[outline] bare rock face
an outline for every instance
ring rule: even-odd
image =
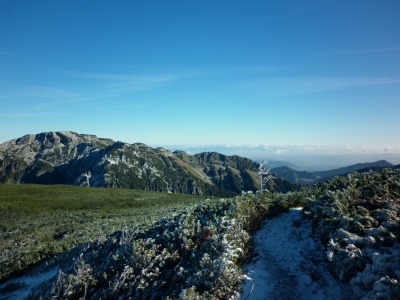
[[[82,135],[72,132],[45,132],[36,135],[30,134],[24,136],[20,138],[9,141],[0,145],[0,159],[17,157],[22,159],[29,164],[33,162],[36,159],[46,157],[51,161],[51,156],[57,156],[65,161],[67,159],[75,158],[75,154],[79,154],[82,150],[82,144],[85,145],[95,147],[102,145],[109,145],[115,142],[108,139],[99,139],[95,136],[89,135]],[[81,151],[74,151],[73,148],[79,148]]]
[[[0,180],[4,183],[11,183],[36,182],[37,178],[39,183],[47,183],[42,175],[55,170],[54,168],[60,167],[84,156],[88,151],[92,151],[99,148],[111,145],[114,141],[107,139],[99,139],[95,136],[87,135],[82,135],[72,132],[45,132],[36,135],[30,134],[7,142],[0,145],[0,159],[1,163],[0,176]],[[16,162],[25,167],[15,170]],[[55,177],[51,183],[58,183]]]
[[[199,194],[221,196],[232,196],[247,190],[256,191],[259,185],[258,170],[258,164],[248,159],[237,156],[227,156],[213,152],[202,153],[192,156],[182,151],[171,152],[163,148],[154,149],[142,143],[131,144],[100,138],[94,135],[87,135],[66,131],[61,132],[45,132],[34,135],[30,134],[7,142],[0,145],[0,183],[21,183],[64,184],[99,187],[126,188],[178,193]]]

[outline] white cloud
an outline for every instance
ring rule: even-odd
[[[279,154],[280,154],[288,152],[290,150],[284,149],[279,149],[274,153]]]

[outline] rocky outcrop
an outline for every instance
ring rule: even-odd
[[[238,156],[228,156],[214,152],[204,152],[191,156],[182,151],[175,151],[173,154],[178,158],[186,163],[196,170],[201,176],[216,186],[225,189],[231,190],[239,193],[242,191],[257,191],[259,184],[258,172],[259,164],[249,159]]]

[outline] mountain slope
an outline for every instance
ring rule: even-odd
[[[393,165],[389,167],[387,166],[370,166],[365,168],[354,170],[356,171],[349,172],[342,174],[337,175],[340,176],[345,176],[351,173],[356,172],[361,173],[365,173],[371,171],[373,171],[377,173],[382,173],[384,169],[389,168],[393,169],[397,169],[400,168],[400,165]],[[335,176],[327,176],[329,177],[323,177],[318,179],[313,183],[317,183],[326,181]]]
[[[393,165],[385,160],[381,160],[379,161],[368,163],[361,163],[349,166],[331,170],[313,172],[313,175],[314,174],[321,177],[332,177],[338,175],[349,173],[361,169],[378,166],[379,167],[389,167],[393,166]]]
[[[297,171],[301,171],[301,168],[298,166],[292,163],[286,161],[274,160],[268,160],[265,166],[267,169],[271,170],[275,168],[282,167],[288,167],[292,169]]]
[[[248,159],[237,156],[227,156],[217,153],[203,153],[191,156],[182,151],[171,152],[162,148],[155,149],[141,143],[130,144],[99,138],[93,135],[84,135],[68,131],[64,132],[47,132],[34,135],[29,135],[0,144],[0,183],[24,183],[61,184],[113,188],[126,188],[166,192],[221,196],[232,196],[244,190],[257,190],[259,186],[259,179],[257,174],[258,164]],[[286,182],[286,185],[276,185],[276,191],[294,190],[299,188]]]
[[[305,171],[298,171],[292,169],[292,168],[285,166],[281,166],[283,167],[279,167],[272,169],[271,168],[271,172],[276,174],[284,179],[289,181],[293,183],[308,184],[313,182],[319,178],[321,178],[320,177],[313,173]]]
[[[337,169],[322,171],[315,172],[299,171],[294,170],[286,166],[271,169],[271,171],[286,180],[292,183],[308,184],[326,181],[328,179],[337,175],[346,175],[352,172],[366,172],[372,170],[377,172],[381,172],[384,168],[391,167],[395,167],[390,163],[384,160],[379,161],[370,163],[361,163]]]
[[[198,172],[206,175],[209,180],[217,187],[230,190],[239,193],[243,190],[247,191],[249,190],[256,191],[259,185],[258,166],[260,165],[249,159],[234,155],[235,156],[228,156],[214,152],[204,152],[191,156],[182,151],[175,151],[174,155],[192,167]]]

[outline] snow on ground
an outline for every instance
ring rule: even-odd
[[[252,262],[244,266],[245,280],[240,300],[265,299],[305,299],[309,300],[330,299],[345,299],[349,297],[349,290],[330,275],[326,268],[324,247],[312,236],[311,222],[302,218],[302,208],[296,208],[271,219],[266,219],[254,237],[254,251],[259,254]]]
[[[18,278],[9,280],[1,285],[0,286],[0,300],[12,299],[14,300],[25,299],[29,294],[33,288],[38,286],[42,283],[57,275],[58,268],[54,268],[43,273],[39,273],[35,275],[25,276]]]

